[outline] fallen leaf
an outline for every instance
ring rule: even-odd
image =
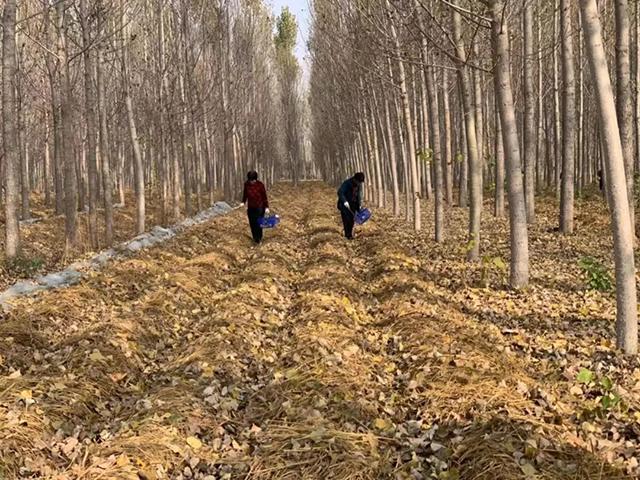
[[[186,439],[187,444],[195,450],[202,448],[202,443],[198,438],[191,436]]]
[[[79,443],[78,439],[74,437],[69,437],[64,443],[62,447],[61,448],[63,452],[68,458],[72,452],[73,452],[75,448]]]
[[[31,400],[32,398],[32,390],[22,390],[19,395],[20,399],[25,400]]]
[[[576,378],[576,381],[579,383],[587,384],[592,382],[594,378],[594,373],[586,368],[582,368]]]
[[[113,374],[109,374],[109,376],[114,383],[117,383],[124,379],[127,375],[126,373],[111,373]]]
[[[385,419],[381,418],[378,418],[374,420],[374,427],[377,429],[382,431],[389,430],[393,427],[393,424],[389,421]]]
[[[89,359],[94,362],[104,361],[106,359],[105,358],[101,353],[99,350],[95,349],[89,356]]]

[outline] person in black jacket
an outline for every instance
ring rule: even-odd
[[[353,231],[355,219],[355,214],[360,211],[362,206],[363,192],[363,186],[365,179],[364,173],[358,172],[352,177],[344,181],[338,190],[338,199],[337,206],[341,214],[344,230],[345,237],[350,240],[353,239]]]

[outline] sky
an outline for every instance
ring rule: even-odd
[[[279,15],[283,7],[287,6],[296,17],[298,22],[299,29],[298,36],[298,43],[296,49],[296,54],[302,66],[306,64],[304,60],[306,53],[306,43],[308,39],[310,25],[309,0],[266,0],[271,6],[275,16]]]

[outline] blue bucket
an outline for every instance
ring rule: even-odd
[[[266,229],[275,228],[280,222],[280,218],[277,214],[272,216],[266,217],[260,217],[258,221],[261,228]]]
[[[361,225],[365,223],[371,218],[372,214],[370,210],[366,208],[364,208],[355,214],[355,222],[357,225]]]

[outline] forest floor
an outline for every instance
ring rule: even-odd
[[[519,293],[506,290],[502,263],[508,262],[507,220],[485,217],[482,246],[486,261],[472,267],[464,262],[466,214],[461,208],[449,211],[447,243],[437,246],[431,239],[431,211],[425,214],[425,231],[416,236],[404,223],[379,210],[351,243],[341,238],[333,189],[313,182],[292,193],[290,185],[273,190],[273,209],[282,215],[281,227],[267,233],[264,245],[252,247],[244,214],[236,212],[190,230],[160,246],[115,263],[73,287],[24,300],[0,321],[0,478],[111,479],[424,479],[636,479],[640,446],[640,372],[636,359],[626,359],[614,351],[614,295],[588,289],[578,261],[590,255],[611,269],[611,242],[604,208],[596,201],[582,205],[575,236],[564,238],[552,231],[557,219],[552,201],[540,203],[537,225],[531,228],[532,287]]]
[[[31,219],[36,221],[21,223],[22,247],[22,257],[12,265],[8,265],[4,262],[0,263],[0,292],[17,281],[61,270],[71,263],[96,253],[91,247],[88,234],[89,229],[87,212],[78,212],[78,247],[73,251],[65,252],[65,216],[55,214],[55,210],[50,206],[45,204],[43,196],[33,194],[31,200]],[[133,194],[127,194],[124,205],[114,208],[114,240],[116,244],[135,237],[135,199]],[[146,220],[148,229],[154,226],[162,224],[160,201],[151,195],[147,195],[146,208]],[[4,249],[4,210],[0,214],[0,249]],[[99,238],[102,242],[104,238],[104,227],[103,212],[100,208],[98,213],[100,230]],[[201,200],[201,208],[207,208],[211,205],[207,195],[202,195]],[[197,213],[197,197],[193,196],[193,214]],[[103,243],[97,250],[108,248]]]

